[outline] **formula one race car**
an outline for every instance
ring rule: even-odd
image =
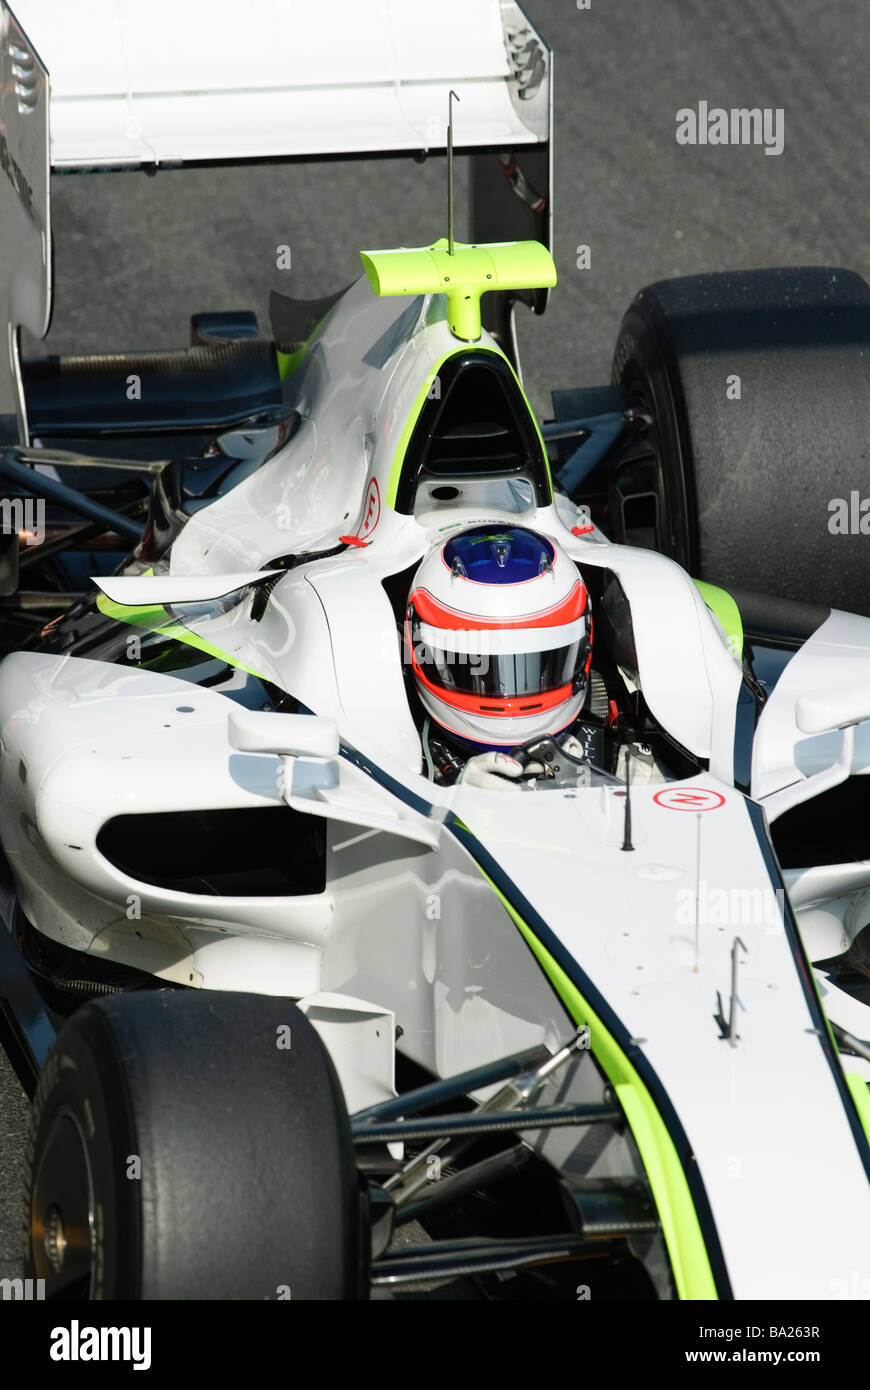
[[[515,5],[462,1],[469,89],[479,103],[470,154],[476,220],[470,242],[363,252],[361,277],[327,301],[272,300],[272,337],[262,340],[250,314],[198,316],[186,351],[80,360],[18,357],[17,326],[47,327],[48,168],[100,164],[88,116],[105,121],[110,102],[62,106],[77,68],[58,45],[57,130],[47,139],[49,39],[3,10],[3,56],[24,96],[4,79],[4,219],[18,228],[21,255],[6,298],[11,347],[3,472],[13,503],[45,502],[42,545],[5,545],[0,678],[0,839],[6,862],[0,961],[6,1044],[35,1098],[24,1219],[26,1272],[57,1298],[353,1298],[449,1284],[474,1296],[619,1299],[840,1298],[870,1267],[870,817],[870,588],[854,545],[814,534],[803,475],[830,496],[868,411],[860,364],[870,332],[870,291],[855,275],[820,269],[710,275],[652,286],[627,311],[610,387],[554,391],[554,421],[540,426],[522,389],[512,325],[518,299],[542,312],[556,273],[549,249],[549,52]],[[419,109],[369,114],[385,149],[412,149],[406,125],[445,98],[452,73],[417,20],[391,15]],[[203,123],[180,100],[171,134],[178,161],[200,159]],[[166,128],[142,79],[142,147],[160,161]],[[120,130],[101,147],[107,167],[144,161]],[[119,383],[145,381],[138,415]],[[394,97],[373,78],[370,103]],[[822,1179],[825,1211],[807,1210]],[[828,606],[847,591],[856,613]]]

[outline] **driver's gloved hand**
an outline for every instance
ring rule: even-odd
[[[520,790],[519,780],[525,775],[542,773],[543,769],[539,763],[532,763],[524,767],[519,761],[505,752],[489,751],[474,756],[468,760],[457,780],[458,784],[482,788],[516,791]]]
[[[570,734],[561,740],[560,745],[563,750],[570,756],[578,760],[587,760],[587,751],[583,744],[574,736]]]
[[[631,755],[631,785],[642,785],[661,782],[667,780],[659,767],[652,751],[649,746],[639,742],[635,742],[630,745]],[[616,773],[620,778],[625,779],[626,757],[627,745],[623,745],[619,751]]]

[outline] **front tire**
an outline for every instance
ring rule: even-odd
[[[37,1088],[26,1168],[24,1225],[26,1275],[45,1279],[47,1298],[138,1299],[347,1299],[368,1296],[368,1244],[346,1108],[333,1064],[311,1023],[292,1003],[269,996],[162,990],[114,997],[87,1004],[66,1023],[51,1050]]]

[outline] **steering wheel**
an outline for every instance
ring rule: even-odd
[[[583,761],[573,757],[562,749],[551,736],[538,736],[512,749],[510,755],[520,763],[524,769],[522,776],[524,780],[539,778],[556,781],[566,772],[570,772],[571,781],[576,779],[576,769],[586,765]]]
[[[539,736],[513,748],[509,754],[525,768],[520,780],[528,782],[539,780],[556,787],[565,786],[576,787],[581,774],[593,785],[607,784],[621,785],[621,780],[597,766],[587,758],[577,758],[570,754],[550,736]]]

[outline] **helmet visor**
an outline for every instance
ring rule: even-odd
[[[416,672],[431,686],[438,690],[485,698],[512,699],[536,696],[570,687],[575,691],[585,686],[590,651],[588,628],[584,617],[572,623],[548,629],[451,630],[435,628],[419,619],[412,603],[409,611],[408,632],[412,648],[411,659]]]

